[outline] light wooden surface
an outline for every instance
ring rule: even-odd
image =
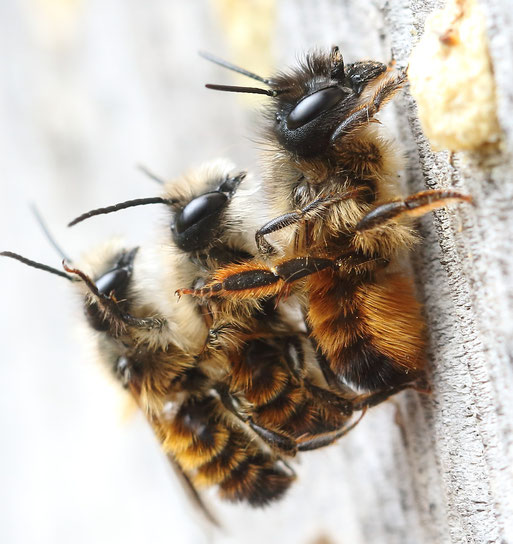
[[[122,424],[120,398],[89,359],[74,331],[81,311],[65,282],[10,262],[0,261],[2,354],[1,359],[0,538],[1,542],[170,542],[179,543],[292,542],[312,544],[322,537],[331,543],[513,543],[513,357],[512,239],[513,45],[511,0],[482,0],[489,27],[490,50],[499,91],[499,116],[505,135],[503,152],[486,157],[476,154],[431,153],[418,124],[412,99],[406,91],[381,117],[404,147],[409,162],[402,178],[407,192],[452,185],[474,196],[477,206],[437,212],[419,223],[424,241],[411,260],[430,331],[430,357],[434,392],[431,398],[408,392],[370,412],[355,431],[334,447],[304,455],[297,467],[299,480],[284,501],[262,512],[219,503],[214,493],[207,496],[224,524],[222,532],[204,526],[185,500],[141,416]],[[205,49],[240,62],[246,51],[219,21],[229,3],[134,2],[89,2],[54,0],[0,2],[2,65],[0,88],[1,246],[58,266],[59,258],[52,252],[29,213],[27,202],[36,201],[65,250],[75,256],[110,235],[121,234],[136,243],[151,235],[157,213],[143,208],[66,230],[66,222],[85,209],[154,193],[157,189],[133,168],[142,162],[162,176],[175,176],[189,166],[216,156],[229,156],[242,167],[257,167],[251,137],[254,117],[239,98],[205,92],[203,83],[230,77],[197,57],[196,49]],[[281,0],[274,9],[275,24],[267,31],[264,66],[292,64],[296,55],[313,46],[339,44],[347,61],[370,58],[388,62],[392,49],[397,62],[404,65],[423,28],[426,15],[442,3],[426,1]]]

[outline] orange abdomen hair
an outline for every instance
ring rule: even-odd
[[[359,387],[372,390],[395,386],[415,380],[416,376],[421,374],[425,365],[424,352],[425,348],[424,327],[419,304],[415,297],[410,280],[399,274],[388,274],[381,279],[365,280],[341,277],[335,270],[325,270],[308,279],[309,299],[308,322],[317,345],[326,359],[330,369],[336,376]]]

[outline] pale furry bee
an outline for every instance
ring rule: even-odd
[[[231,201],[246,173],[235,172],[225,161],[199,168],[188,176],[166,184],[164,196],[121,203],[115,210],[142,204],[163,203],[170,207],[172,219],[168,222],[163,240],[155,240],[139,248],[131,248],[117,241],[111,241],[95,251],[79,265],[63,262],[64,271],[27,259],[16,253],[5,251],[0,254],[67,279],[74,284],[82,296],[88,329],[96,342],[98,356],[102,363],[111,369],[125,388],[129,390],[150,423],[173,464],[178,467],[190,491],[211,519],[196,490],[196,486],[218,486],[221,495],[228,500],[248,502],[253,505],[261,505],[280,497],[294,479],[294,473],[258,436],[235,410],[226,408],[227,386],[221,381],[226,375],[226,368],[219,368],[205,357],[198,355],[207,338],[208,329],[204,311],[195,301],[178,305],[173,293],[185,278],[197,277],[203,266],[202,259],[214,258],[211,254],[201,255],[201,249],[222,238],[229,232],[229,218],[221,222],[227,203]],[[226,245],[220,248],[233,259],[234,249]],[[108,212],[103,209],[90,212],[85,216]],[[215,262],[219,265],[225,256],[220,255]]]
[[[165,203],[170,211],[161,238],[138,248],[128,247],[117,241],[111,241],[95,251],[79,265],[63,262],[64,271],[35,262],[7,250],[0,254],[67,279],[75,284],[83,299],[88,329],[96,341],[98,357],[131,393],[139,406],[146,415],[170,460],[177,466],[197,501],[201,503],[195,487],[217,485],[223,498],[233,501],[244,501],[256,506],[278,499],[295,479],[294,473],[269,444],[269,436],[281,444],[283,439],[271,431],[263,431],[240,411],[241,400],[233,398],[228,381],[230,365],[218,352],[214,358],[201,351],[207,340],[211,308],[204,308],[193,300],[178,305],[173,293],[186,280],[197,282],[221,265],[251,257],[245,250],[238,212],[228,213],[246,173],[236,171],[223,160],[198,169],[186,176],[165,184],[163,196],[126,202],[106,209],[94,210],[77,219],[144,204]],[[288,326],[277,326],[273,333],[283,335],[283,341],[273,340],[283,356],[288,358],[296,331]],[[248,317],[240,304],[241,312],[232,312],[233,320]],[[255,316],[265,327],[267,334],[274,330],[261,316]],[[273,311],[272,320],[279,324],[278,313]]]
[[[66,259],[63,263],[64,271],[26,258],[10,251],[2,251],[0,255],[17,260],[27,265],[65,278],[71,282],[83,301],[83,308],[88,334],[92,339],[95,353],[101,364],[111,371],[117,380],[130,392],[137,403],[145,412],[157,435],[160,430],[158,426],[159,416],[164,410],[165,403],[164,394],[173,395],[174,391],[163,385],[183,381],[190,381],[196,367],[195,359],[171,341],[170,328],[166,319],[155,315],[149,306],[144,307],[138,303],[134,274],[139,248],[128,247],[119,240],[111,240],[91,252],[78,264],[72,264]],[[215,518],[205,506],[190,479],[172,455],[167,456],[179,475],[187,491],[209,520],[215,522]],[[193,400],[183,398],[190,403],[181,408],[184,413]]]
[[[349,384],[371,391],[393,391],[422,379],[425,366],[425,338],[424,323],[411,281],[398,257],[414,245],[418,238],[412,219],[453,202],[472,202],[470,197],[449,189],[424,191],[405,198],[399,196],[397,176],[401,163],[400,153],[374,117],[405,83],[406,73],[378,62],[366,61],[345,65],[339,49],[334,46],[329,53],[313,51],[298,66],[271,78],[264,78],[209,55],[203,55],[216,63],[264,83],[268,88],[206,85],[215,90],[264,94],[272,100],[265,113],[265,146],[262,190],[274,216],[255,232],[260,257],[238,265],[219,269],[202,289],[183,288],[178,293],[204,298],[225,298],[234,302],[254,300],[272,296],[285,297],[291,293],[302,299],[310,335],[317,348],[318,358],[327,381],[333,386]]]
[[[163,196],[126,202],[88,212],[72,222],[142,204],[166,203],[169,213],[160,241],[142,249],[133,274],[134,287],[131,297],[146,315],[150,310],[177,326],[170,335],[159,338],[163,345],[179,346],[195,361],[172,384],[160,382],[158,362],[162,352],[143,353],[140,361],[131,356],[123,358],[123,370],[129,377],[127,381],[145,407],[151,399],[150,418],[166,451],[170,452],[194,483],[201,485],[219,485],[222,496],[232,500],[243,500],[259,505],[278,499],[292,482],[293,474],[284,470],[280,461],[303,451],[319,448],[331,443],[349,431],[359,420],[352,422],[353,413],[383,401],[389,392],[361,396],[349,388],[332,392],[322,377],[299,314],[291,305],[279,304],[275,297],[269,297],[258,304],[212,299],[204,304],[189,298],[178,305],[174,295],[177,285],[187,283],[192,288],[204,283],[220,266],[234,266],[253,257],[256,245],[244,229],[247,198],[254,200],[255,182],[221,162],[200,169],[182,178],[164,184]],[[141,392],[137,377],[142,373],[153,383]],[[172,393],[187,395],[177,409]],[[202,442],[203,432],[214,442],[209,446]],[[143,371],[146,357],[153,361],[149,370]]]

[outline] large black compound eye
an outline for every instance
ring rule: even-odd
[[[287,117],[287,129],[294,130],[301,127],[316,118],[321,114],[329,110],[347,96],[348,91],[338,86],[332,86],[320,90],[303,98],[293,109]]]
[[[106,297],[113,293],[116,298],[125,310],[128,303],[124,300],[126,296],[133,270],[133,264],[138,248],[135,248],[129,251],[122,251],[119,255],[113,267],[105,272],[94,281],[100,295]],[[85,304],[85,311],[89,324],[94,330],[101,331],[108,331],[111,326],[109,320],[106,316],[100,309],[97,303]]]
[[[130,275],[128,268],[116,268],[107,272],[98,278],[95,282],[97,288],[100,294],[108,296],[112,292],[123,288],[127,285]]]
[[[129,251],[124,251],[120,254],[114,267],[104,273],[99,277],[95,279],[95,284],[100,294],[108,296],[112,291],[118,296],[124,296],[124,292],[128,285],[132,273],[134,258],[139,248],[135,248]]]
[[[178,248],[188,252],[200,250],[208,246],[212,240],[219,232],[221,216],[229,201],[229,195],[216,191],[201,195],[189,202],[181,211],[176,214],[174,223],[171,227],[173,239]]]
[[[224,193],[218,192],[213,192],[204,194],[194,199],[185,206],[181,213],[177,214],[175,225],[175,231],[179,234],[181,234],[194,225],[211,215],[217,213],[224,208],[227,202],[228,198]]]

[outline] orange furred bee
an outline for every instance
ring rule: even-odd
[[[271,78],[264,78],[208,55],[203,55],[214,62],[264,83],[268,88],[206,85],[215,90],[256,93],[268,96],[270,101],[266,114],[262,191],[274,217],[256,231],[259,258],[219,269],[204,288],[197,289],[183,288],[178,294],[245,302],[297,294],[302,302],[310,335],[326,380],[332,385],[342,387],[346,384],[373,391],[393,391],[408,383],[421,382],[425,365],[425,337],[424,324],[411,281],[400,265],[399,255],[418,240],[412,219],[453,202],[471,202],[471,198],[450,189],[424,191],[405,198],[400,198],[397,186],[397,174],[401,165],[400,154],[374,117],[401,88],[407,79],[404,72],[375,61],[356,62],[345,66],[339,48],[333,47],[330,52],[312,52],[295,68]]]

